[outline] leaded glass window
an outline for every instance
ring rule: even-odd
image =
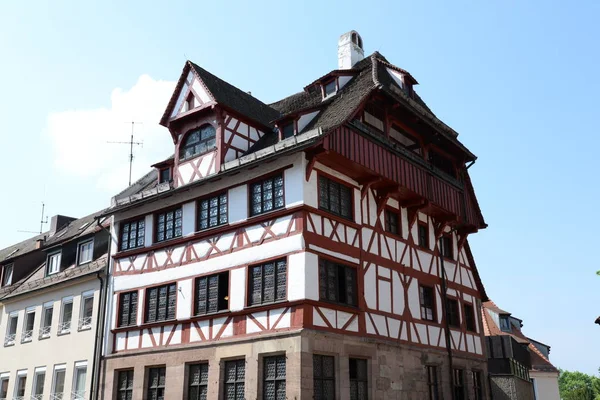
[[[240,360],[225,361],[225,377],[224,382],[225,400],[245,400],[245,360]]]
[[[199,202],[198,221],[198,226],[199,230],[203,230],[225,224],[228,222],[228,214],[227,193],[222,193],[222,194],[212,197],[200,200]]]
[[[229,273],[229,272],[223,272],[223,273],[196,278],[195,283],[195,315],[203,315],[229,309],[228,308]]]
[[[461,369],[453,369],[453,382],[454,400],[465,400],[464,374],[464,371]]]
[[[287,292],[286,288],[287,284],[287,267],[285,258],[255,266],[250,267],[249,286],[250,297],[249,298],[249,305],[255,305],[275,302],[285,300]]]
[[[325,259],[319,259],[319,279],[320,299],[324,301],[336,302],[352,306],[357,306],[357,292],[356,269],[351,267],[335,263]]]
[[[165,389],[166,367],[157,367],[155,368],[150,368],[148,375],[148,393],[147,400],[165,400]]]
[[[350,400],[368,400],[368,382],[367,361],[363,359],[358,359],[350,358],[349,361],[350,394]]]
[[[133,390],[133,382],[134,370],[124,370],[118,372],[117,391],[117,400],[132,400]]]
[[[216,145],[216,131],[213,126],[206,124],[198,129],[194,130],[187,134],[180,146],[179,153],[179,157],[180,161],[183,161],[191,159],[197,156],[208,152],[214,149]]]
[[[434,294],[434,288],[427,286],[420,286],[419,289],[420,301],[421,315],[421,319],[429,321],[435,321]]]
[[[119,316],[118,327],[128,326],[136,324],[137,320],[138,291],[133,291],[129,292],[120,294],[119,305]]]
[[[314,394],[314,400],[335,400],[335,360],[333,356],[315,355],[313,357],[313,372]]]
[[[182,235],[182,208],[178,208],[157,214],[156,219],[156,241],[159,242],[183,236]]]
[[[352,208],[352,189],[349,187],[336,181],[320,175],[318,179],[319,185],[319,208],[327,211],[333,214],[338,215],[344,218],[351,220],[353,219]]]
[[[188,387],[188,395],[187,399],[192,400],[207,400],[208,378],[208,370],[209,368],[207,363],[200,364],[194,364],[189,366]]]
[[[264,373],[263,388],[263,400],[286,400],[286,358],[283,354],[282,356],[265,357],[263,360]]]
[[[265,179],[259,182],[252,183],[250,186],[250,193],[251,215],[254,216],[284,207],[284,200],[283,175],[281,174]]]
[[[176,290],[177,286],[176,283],[146,289],[146,317],[145,322],[155,322],[175,319],[176,311]]]
[[[122,251],[144,246],[145,230],[145,219],[141,217],[141,219],[134,221],[129,222],[122,224],[121,233],[120,250]]]

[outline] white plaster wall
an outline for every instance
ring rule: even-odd
[[[178,282],[177,307],[176,314],[176,319],[181,320],[189,319],[192,315],[193,311],[192,310],[193,289],[194,279],[186,279]]]
[[[306,268],[306,257],[304,252],[293,254],[288,257],[288,300],[292,301],[306,298],[307,286],[310,285],[318,286],[318,275],[316,280],[307,279]]]
[[[558,383],[558,373],[550,372],[542,372],[530,371],[530,377],[535,379],[536,398],[540,400],[560,400],[559,390]]]
[[[238,311],[244,309],[245,305],[246,279],[246,268],[238,268],[230,271],[230,284],[229,305],[230,311]]]
[[[291,168],[285,170],[284,175],[284,185],[285,207],[288,208],[303,204],[304,200],[303,188],[304,188],[303,182],[304,182],[305,172],[303,168],[301,167],[302,163],[297,163]]]
[[[150,247],[153,243],[153,230],[154,220],[153,215],[150,214],[145,216],[145,237],[144,241],[145,247]]]
[[[228,200],[229,204],[228,209],[228,220],[230,224],[233,224],[245,221],[248,217],[248,185],[242,185],[229,189],[228,194]]]
[[[182,235],[187,236],[193,234],[196,230],[196,202],[189,202],[182,205]]]

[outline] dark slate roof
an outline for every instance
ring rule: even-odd
[[[4,263],[28,253],[36,249],[36,241],[43,238],[49,234],[47,233],[42,233],[41,235],[37,235],[23,241],[0,250],[0,264],[4,264]]]
[[[272,127],[272,121],[279,117],[280,113],[248,93],[243,91],[223,80],[219,78],[192,62],[188,61],[198,76],[202,81],[216,102],[244,116],[260,123],[268,127]]]
[[[97,216],[103,214],[104,210],[102,210],[71,222],[53,235],[53,236],[47,238],[46,242],[43,244],[43,248],[46,248],[61,244],[65,242],[78,237],[82,237],[91,233],[97,232],[101,229],[95,221]]]
[[[158,185],[158,174],[156,170],[152,169],[142,177],[121,192],[114,196],[116,199],[130,196],[137,193],[152,189]]]

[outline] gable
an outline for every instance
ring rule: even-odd
[[[193,72],[190,68],[183,83],[174,93],[177,99],[170,112],[169,119],[172,119],[195,108],[201,107],[201,106],[214,100],[199,79]],[[192,103],[194,107],[190,108],[187,106],[190,99],[193,99]]]

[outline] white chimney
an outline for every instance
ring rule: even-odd
[[[338,69],[350,69],[358,62],[364,58],[364,54],[362,38],[360,36],[356,31],[353,30],[340,36],[338,43]]]

